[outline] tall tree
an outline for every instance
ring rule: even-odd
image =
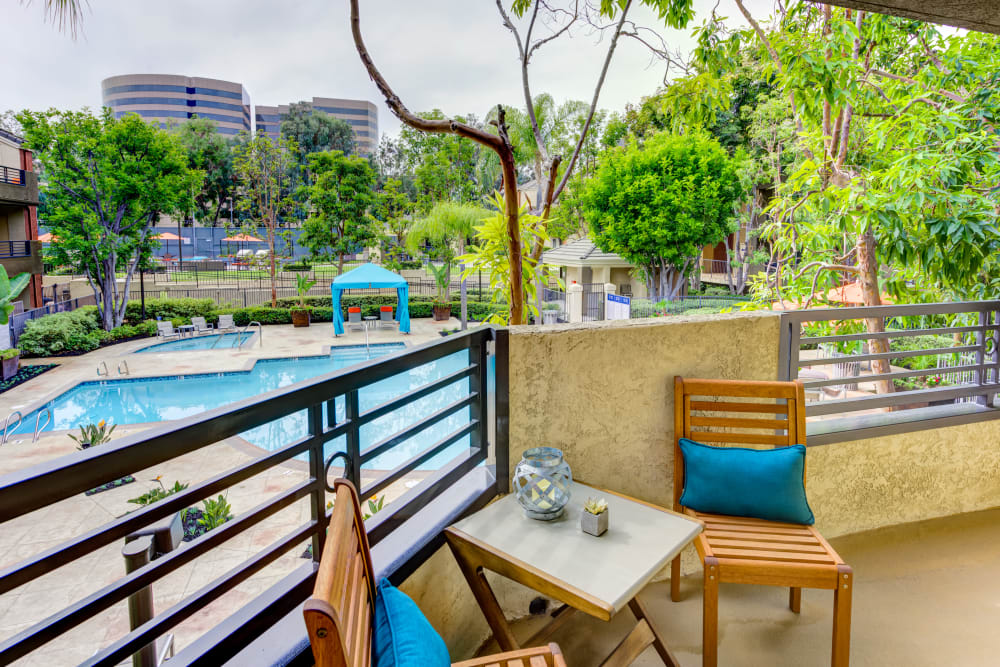
[[[344,255],[355,252],[374,241],[376,237],[377,221],[371,216],[371,210],[375,203],[375,173],[366,159],[354,156],[346,156],[337,150],[309,155],[309,165],[313,180],[306,190],[312,213],[304,225],[308,239],[329,239],[328,245],[338,257],[338,272],[343,273]]]
[[[44,171],[44,215],[49,231],[60,240],[48,249],[55,262],[71,266],[86,276],[94,292],[102,324],[108,330],[122,324],[132,279],[143,252],[153,243],[149,233],[160,214],[179,214],[191,208],[192,193],[201,188],[202,172],[189,168],[185,150],[176,136],[146,123],[137,115],[131,114],[117,120],[107,108],[99,117],[86,112],[45,111],[41,112],[23,111],[16,116],[23,128],[27,146],[33,150]],[[117,274],[124,274],[123,286],[119,287]]]
[[[290,195],[289,180],[290,168],[297,150],[295,142],[283,136],[275,142],[261,132],[238,147],[234,156],[234,168],[238,183],[238,208],[251,214],[254,221],[264,228],[269,252],[269,268],[272,308],[277,306],[276,283],[276,256],[275,247],[283,217],[293,209],[294,203]]]
[[[627,147],[610,149],[601,159],[593,178],[586,182],[581,197],[584,215],[591,227],[596,244],[604,251],[618,253],[645,272],[650,298],[673,300],[679,296],[704,246],[717,243],[733,230],[734,205],[739,196],[739,184],[735,165],[717,141],[702,133],[674,135],[664,133],[652,137],[641,146],[633,140]]]
[[[453,119],[427,120],[409,111],[377,68],[361,36],[359,0],[350,0],[352,35],[361,60],[392,111],[403,123],[422,132],[457,135],[471,140],[496,153],[500,161],[509,246],[510,282],[508,300],[511,325],[524,323],[525,299],[522,265],[522,247],[516,161],[508,130],[505,111],[499,107],[495,122],[498,131],[494,134]],[[541,0],[514,0],[511,10],[518,17],[531,16],[526,38],[522,40],[508,16],[501,0],[496,1],[506,26],[515,34],[519,49],[526,106],[531,110],[533,97],[528,84],[527,70],[530,59],[539,47],[570,30],[561,19],[562,11]],[[633,28],[627,32],[638,33],[638,29],[627,21],[634,0],[602,1],[594,8],[586,0],[573,5],[585,4],[590,15],[601,21],[612,21],[614,31],[593,98],[592,111],[596,111],[597,100],[619,37],[627,26]],[[693,17],[692,0],[640,0],[639,4],[646,5],[656,10],[665,23],[674,27],[683,27]],[[548,15],[540,22],[553,28],[551,34],[534,41],[530,39],[543,4]],[[570,159],[564,175],[569,175],[578,156],[578,150]],[[561,186],[551,186],[546,191],[556,193]],[[551,202],[555,197],[547,196],[546,201]],[[543,215],[549,215],[547,205]],[[549,181],[554,183],[554,173]],[[550,171],[556,171],[557,163]]]
[[[376,194],[374,208],[374,217],[383,224],[382,244],[383,260],[391,264],[398,263],[398,257],[402,250],[406,247],[407,235],[412,223],[413,202],[402,189],[402,184],[398,179],[389,178]]]
[[[490,212],[483,208],[475,205],[446,201],[434,205],[426,217],[420,218],[414,222],[408,235],[408,246],[413,253],[417,253],[425,243],[429,243],[432,257],[443,263],[449,286],[453,263],[456,257],[464,253],[467,241],[474,233],[477,225],[486,218],[490,217]],[[448,300],[449,293],[447,286],[444,291],[445,300]]]
[[[340,151],[346,155],[355,153],[355,139],[353,130],[350,124],[343,120],[324,112],[315,110],[310,102],[301,101],[290,105],[288,113],[281,116],[281,134],[296,142],[300,155],[307,156],[313,153],[335,150]],[[305,156],[301,161],[305,164]]]
[[[187,151],[189,167],[202,171],[204,175],[202,186],[195,196],[196,213],[202,221],[209,221],[212,226],[217,226],[223,206],[229,206],[229,200],[234,194],[233,146],[216,129],[215,123],[209,119],[195,117],[176,126],[175,131]]]

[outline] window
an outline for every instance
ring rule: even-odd
[[[135,84],[133,85],[126,85],[110,87],[103,90],[104,96],[128,92],[163,92],[186,93],[188,89],[184,86],[153,84]]]

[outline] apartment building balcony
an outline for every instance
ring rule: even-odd
[[[38,206],[39,200],[39,192],[37,174],[23,169],[5,166],[0,166],[0,205]]]

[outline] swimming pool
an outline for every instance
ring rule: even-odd
[[[255,332],[248,331],[219,334],[204,335],[188,338],[181,338],[153,344],[134,351],[134,354],[157,352],[192,351],[197,350],[237,348],[242,343],[247,341],[254,336]]]
[[[250,371],[213,373],[83,382],[26,416],[16,433],[32,433],[38,413],[47,407],[52,410],[52,422],[42,430],[65,430],[104,420],[116,424],[136,424],[180,419],[404,349],[403,343],[332,347],[330,355],[261,360]],[[362,450],[428,416],[444,405],[458,400],[468,392],[468,380],[464,378],[363,426],[360,433]],[[364,388],[359,393],[360,410],[365,411],[462,368],[468,363],[468,353],[463,351],[411,369]],[[470,409],[464,408],[375,459],[364,467],[368,469],[389,470],[418,454],[468,422]],[[242,437],[263,449],[276,450],[308,434],[307,412],[304,410],[242,433]],[[426,470],[436,469],[456,456],[470,442],[467,436],[419,467]],[[346,442],[343,436],[326,443],[325,456],[344,449]],[[337,399],[336,403],[337,421],[345,419],[343,399]]]

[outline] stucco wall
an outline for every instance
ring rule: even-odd
[[[776,378],[779,318],[772,314],[735,314],[534,327],[513,327],[510,338],[510,460],[512,468],[529,446],[550,445],[563,449],[576,478],[666,506],[672,500],[673,376],[770,380]],[[807,492],[820,529],[827,537],[1000,506],[1000,420],[808,448]],[[443,550],[425,564],[405,585],[447,641],[455,659],[467,656],[489,635],[487,627],[449,552]],[[525,616],[533,592],[495,578],[498,598],[510,617]],[[684,572],[695,572],[699,566],[691,548],[684,555]]]

